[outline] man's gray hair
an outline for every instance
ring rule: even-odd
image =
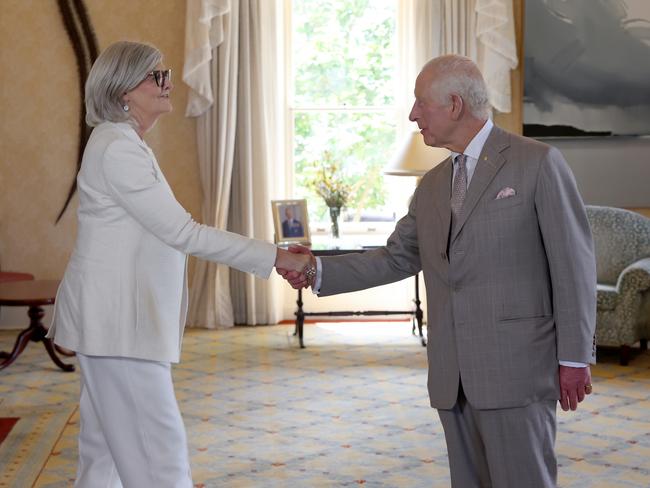
[[[86,124],[95,127],[105,121],[116,122],[130,121],[129,113],[123,110],[123,95],[133,89],[145,79],[148,73],[155,69],[162,59],[162,54],[158,49],[150,45],[136,42],[120,41],[109,46],[98,56],[91,69],[85,87]]]
[[[481,73],[476,64],[469,58],[457,55],[447,55],[432,59],[424,68],[434,69],[435,73],[431,87],[432,94],[437,94],[437,101],[442,104],[448,104],[452,94],[460,95],[471,114],[475,117],[481,119],[488,119],[492,115],[492,110],[488,95],[487,86]]]

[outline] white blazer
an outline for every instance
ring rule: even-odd
[[[176,200],[152,152],[129,124],[106,122],[94,129],[88,142],[77,179],[79,196],[77,241],[56,297],[54,317],[48,335],[56,344],[87,355],[118,356],[163,361],[178,362],[186,316],[188,299],[186,265],[186,254],[190,254],[266,278],[271,274],[277,250],[274,245],[196,223]]]

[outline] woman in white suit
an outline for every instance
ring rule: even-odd
[[[179,361],[187,304],[186,255],[191,254],[267,278],[275,266],[285,269],[303,270],[308,263],[305,255],[290,253],[271,244],[196,223],[175,198],[149,146],[142,140],[145,133],[155,124],[159,116],[172,110],[169,96],[172,89],[171,70],[163,68],[161,53],[152,46],[131,42],[117,42],[106,49],[93,64],[85,88],[86,120],[94,129],[86,147],[77,180],[79,197],[77,241],[57,295],[54,320],[48,334],[57,345],[76,351],[81,369],[79,460],[76,487],[120,487],[133,488],[192,487],[185,430],[173,390],[171,364]]]

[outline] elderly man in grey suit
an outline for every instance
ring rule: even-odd
[[[422,270],[426,281],[428,308],[428,388],[431,406],[437,409],[445,432],[453,487],[555,487],[558,468],[554,451],[557,400],[564,410],[573,410],[592,390],[589,363],[595,362],[594,337],[596,301],[596,275],[593,243],[582,200],[571,172],[560,152],[546,144],[505,132],[492,124],[486,86],[476,64],[464,57],[449,55],[429,60],[417,78],[411,120],[417,122],[427,145],[449,148],[452,157],[427,173],[415,192],[407,214],[398,223],[385,246],[365,253],[316,259],[307,273],[281,272],[295,288],[310,285],[319,296],[349,292],[401,280]],[[293,252],[310,252],[296,245]]]

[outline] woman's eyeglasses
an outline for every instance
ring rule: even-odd
[[[165,86],[171,79],[171,69],[167,69],[163,70],[154,70],[150,72],[147,76],[153,78],[157,86],[161,88]]]

